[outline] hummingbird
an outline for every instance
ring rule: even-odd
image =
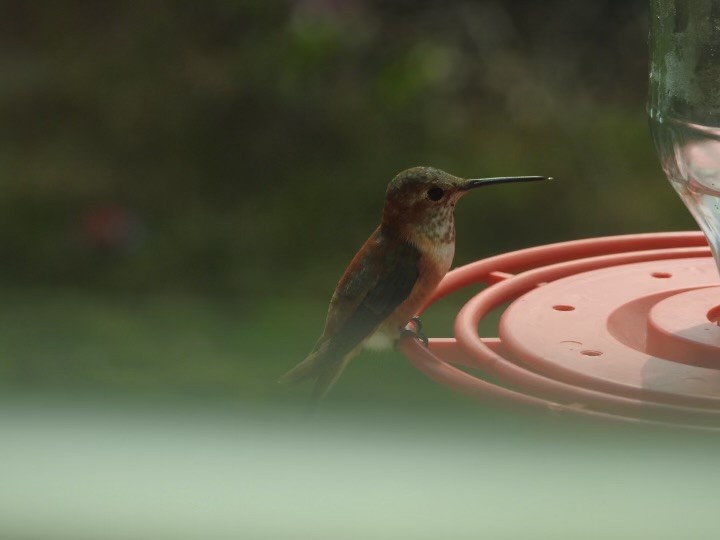
[[[416,314],[450,268],[455,252],[454,208],[458,200],[471,190],[493,184],[546,180],[546,176],[528,176],[463,179],[436,168],[423,166],[408,169],[397,174],[388,184],[380,223],[351,261],[336,287],[330,303],[324,329],[309,355],[280,379],[280,383],[314,381],[313,402],[321,399],[335,383],[350,360],[364,348],[382,349],[395,345],[404,334],[411,334],[427,343]],[[415,323],[415,331],[405,328],[412,319]]]

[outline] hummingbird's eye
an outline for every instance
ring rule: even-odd
[[[427,190],[427,198],[432,201],[438,201],[443,197],[444,193],[443,189],[442,189],[438,187],[433,187]]]

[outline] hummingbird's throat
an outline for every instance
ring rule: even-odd
[[[454,242],[455,238],[454,213],[454,208],[450,206],[442,206],[427,212],[422,221],[417,228],[417,233],[425,239],[431,242],[448,243]]]

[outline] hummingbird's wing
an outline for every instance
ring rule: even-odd
[[[388,237],[378,228],[362,247],[346,270],[337,287],[330,304],[324,332],[307,358],[284,376],[281,380],[295,382],[311,378],[316,380],[315,396],[320,397],[335,382],[353,351],[383,323],[404,300],[408,298],[419,277],[421,254],[415,246],[404,241]]]
[[[339,283],[330,305],[323,338],[331,342],[330,348],[338,354],[345,354],[355,348],[392,314],[394,310],[408,298],[419,277],[421,254],[415,246],[407,242],[387,237],[378,229],[369,239],[347,269]]]
[[[316,377],[313,398],[314,402],[323,397],[336,381],[352,356],[352,352],[368,337],[408,298],[418,279],[420,271],[420,252],[414,245],[403,241],[388,239],[378,229],[364,247],[345,273],[339,284],[330,306],[325,332],[319,343],[311,374]]]

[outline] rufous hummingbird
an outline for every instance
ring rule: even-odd
[[[384,348],[393,345],[406,332],[427,341],[418,326],[415,333],[405,328],[450,268],[455,250],[454,208],[458,200],[469,190],[493,184],[545,180],[545,176],[528,176],[475,179],[464,179],[432,167],[414,167],[400,173],[392,179],[387,188],[381,222],[353,258],[336,287],[329,306],[324,331],[305,360],[281,377],[280,382],[315,381],[313,399],[322,398],[337,380],[348,363],[363,347]]]

